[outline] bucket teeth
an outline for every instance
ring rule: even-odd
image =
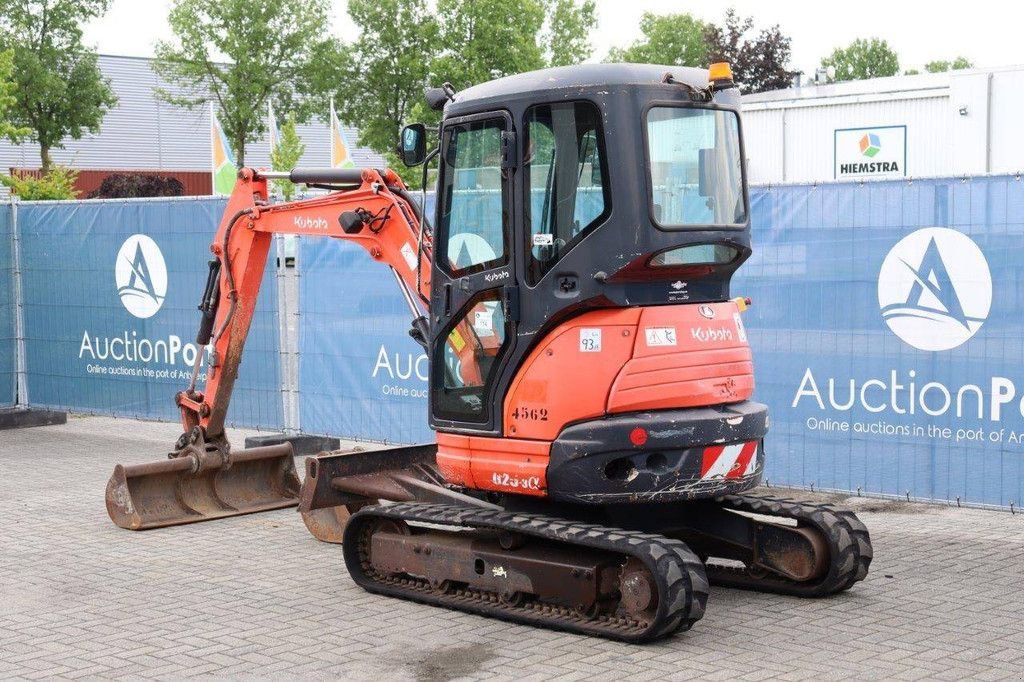
[[[139,530],[190,523],[294,506],[298,504],[299,481],[296,472],[291,444],[283,444],[232,452],[229,465],[201,467],[195,473],[194,458],[185,456],[135,465],[117,465],[107,484],[106,493],[106,507],[111,520],[120,527],[132,530]]]

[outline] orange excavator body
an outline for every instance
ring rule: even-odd
[[[741,315],[751,302],[730,296],[730,277],[750,255],[750,221],[737,92],[726,64],[705,70],[643,65],[582,65],[512,76],[456,93],[450,85],[427,96],[442,113],[438,149],[427,155],[422,124],[403,128],[400,149],[408,164],[439,160],[436,213],[432,225],[395,171],[367,169],[297,169],[285,174],[243,168],[214,240],[197,344],[208,347],[205,382],[200,389],[201,356],[188,387],[176,396],[184,432],[167,462],[118,467],[107,488],[107,510],[118,525],[139,530],[299,504],[308,529],[320,540],[342,543],[348,573],[366,590],[524,622],[633,641],[646,641],[690,626],[702,616],[709,582],[816,597],[847,589],[866,575],[872,552],[866,528],[848,511],[743,495],[763,478],[767,407],[755,402],[751,352]],[[392,271],[412,318],[411,337],[425,348],[430,365],[428,418],[437,442],[374,452],[324,453],[307,459],[301,490],[288,445],[232,452],[223,427],[274,233],[351,240]],[[323,197],[271,204],[266,183],[276,177],[328,190]],[[743,569],[716,565],[715,559],[741,563]]]

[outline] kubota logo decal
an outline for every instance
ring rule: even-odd
[[[162,253],[154,240],[143,234],[135,234],[128,238],[119,249],[115,263],[115,279],[120,300],[128,312],[138,318],[144,319],[152,317],[161,307],[166,297],[168,280],[166,265]]]
[[[882,315],[890,329],[909,345],[924,351],[941,351],[958,347],[972,337],[982,326],[990,311],[992,300],[992,279],[985,256],[975,242],[962,233],[948,228],[931,227],[917,230],[901,240],[890,250],[881,267],[878,284],[878,297]]]
[[[312,218],[304,216],[296,216],[293,221],[294,226],[299,229],[310,230],[318,230],[325,231],[329,229],[329,222],[325,219],[321,217]]]
[[[733,340],[733,334],[731,330],[727,328],[699,327],[691,327],[691,337],[696,341],[704,343],[719,341],[729,341]]]

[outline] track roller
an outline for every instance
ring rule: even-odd
[[[349,519],[343,542],[344,559],[354,580],[370,592],[471,612],[511,621],[634,642],[645,642],[687,629],[703,616],[709,588],[701,561],[683,542],[652,534],[639,533],[530,514],[422,503],[400,503],[363,508]]]
[[[667,534],[687,541],[706,562],[707,576],[712,584],[738,588],[808,597],[821,597],[847,590],[867,575],[872,557],[872,547],[868,530],[853,512],[835,509],[829,505],[809,503],[759,495],[730,495],[689,508],[684,528]]]

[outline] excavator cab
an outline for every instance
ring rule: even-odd
[[[507,494],[518,490],[492,481],[534,482],[551,497],[607,503],[608,480],[582,481],[574,463],[570,490],[551,489],[551,457],[564,426],[605,419],[641,401],[642,385],[616,410],[615,375],[633,359],[637,334],[663,334],[662,394],[685,369],[696,331],[720,336],[701,343],[723,359],[697,378],[705,384],[695,395],[686,381],[676,382],[677,396],[647,397],[645,407],[669,409],[732,403],[750,427],[734,434],[759,443],[767,420],[765,408],[745,401],[752,391],[749,351],[728,297],[730,276],[750,254],[750,228],[737,90],[728,75],[709,81],[708,70],[643,65],[584,65],[507,77],[440,98],[444,112],[439,132],[438,177],[430,299],[430,424],[438,433],[438,463],[447,480]],[[691,483],[696,454],[654,443],[649,448]],[[693,415],[666,412],[623,418],[616,429],[624,434]],[[424,160],[423,126],[403,130],[402,152],[413,163]],[[596,456],[594,471],[632,470],[611,452]],[[628,494],[671,477],[651,471],[616,493]],[[573,386],[581,376],[594,375],[589,399],[580,401]],[[661,326],[639,326],[640,317],[672,321]],[[706,390],[716,380],[729,391]],[[560,359],[541,369],[556,351]],[[702,319],[699,309],[720,317]]]

